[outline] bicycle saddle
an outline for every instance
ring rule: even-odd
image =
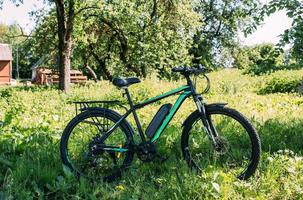
[[[141,82],[139,78],[133,77],[129,78],[114,78],[113,80],[113,84],[118,87],[127,87],[131,85],[136,83],[140,83]]]

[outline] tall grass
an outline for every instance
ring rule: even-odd
[[[97,84],[90,83],[85,86],[74,86],[71,93],[67,95],[52,88],[43,87],[23,88],[1,88],[0,93],[0,127],[0,199],[247,199],[251,198],[260,199],[301,199],[303,194],[303,158],[302,154],[303,142],[303,102],[302,97],[295,93],[291,94],[278,94],[258,95],[257,92],[268,78],[267,76],[253,77],[242,75],[240,71],[228,69],[209,74],[212,84],[211,93],[204,95],[207,103],[220,102],[228,102],[228,106],[237,109],[251,119],[259,132],[262,142],[263,154],[259,170],[253,178],[245,182],[237,180],[231,173],[223,171],[211,165],[207,166],[200,175],[190,170],[182,158],[180,146],[181,125],[188,115],[195,110],[195,105],[190,101],[185,102],[176,116],[162,136],[158,144],[161,153],[169,156],[168,160],[162,164],[156,162],[143,164],[136,159],[130,169],[125,173],[120,181],[110,184],[99,182],[93,182],[83,179],[77,181],[62,165],[59,156],[59,140],[65,125],[75,116],[75,110],[72,101],[83,100],[119,99],[125,102],[120,91],[109,83],[103,81]],[[176,82],[168,82],[148,79],[129,88],[135,102],[139,102],[184,84],[183,80]],[[139,110],[140,122],[146,127],[161,104],[157,103]],[[201,90],[205,85],[205,81],[198,79],[197,86]],[[161,103],[174,102],[176,97],[163,100]],[[303,71],[291,71],[294,77]],[[133,125],[135,121],[129,120]]]

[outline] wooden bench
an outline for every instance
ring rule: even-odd
[[[85,76],[80,76],[72,77],[71,75],[71,83],[86,83],[87,79],[87,77]]]
[[[87,76],[83,76],[83,73],[77,70],[71,70],[70,77],[70,82],[72,83],[81,84],[85,84],[87,81]],[[52,77],[52,83],[56,84],[59,83],[59,75],[57,74],[53,74]]]

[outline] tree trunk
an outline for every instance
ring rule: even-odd
[[[70,88],[70,68],[71,64],[72,44],[72,39],[73,25],[75,12],[74,9],[74,0],[69,0],[68,15],[66,18],[65,11],[64,0],[55,0],[57,17],[58,27],[58,31],[59,45],[58,43],[59,51],[59,71],[60,73],[59,88],[65,92],[69,92]]]
[[[98,63],[99,64],[102,71],[102,76],[104,80],[107,80],[112,81],[113,79],[113,77],[109,70],[107,69],[105,60],[101,58],[99,58],[99,56],[94,52],[94,48],[92,44],[89,44],[89,49],[91,54]]]
[[[96,83],[98,82],[97,76],[93,69],[90,67],[89,67],[88,63],[88,59],[85,59],[84,66],[88,71],[89,73],[93,78]]]
[[[147,77],[147,72],[146,65],[143,65],[139,68],[141,68],[141,73],[144,79],[145,78]]]
[[[94,53],[92,54],[93,56],[99,64],[101,69],[103,73],[102,74],[103,79],[111,81],[113,80],[113,77],[108,69],[107,70],[106,63],[102,60]]]
[[[63,57],[63,64],[64,65],[60,66],[60,89],[64,91],[65,92],[69,92],[70,88],[70,72],[72,47],[72,39],[70,36],[70,39],[66,42],[65,43],[65,47],[63,53],[62,51]]]
[[[89,73],[97,84],[98,81],[97,76],[93,69],[87,65],[85,66]]]

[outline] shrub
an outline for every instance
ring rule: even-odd
[[[302,76],[298,75],[299,74],[295,71],[294,73],[290,74],[286,74],[276,73],[267,81],[265,83],[257,92],[259,94],[282,93],[292,93],[297,92],[297,89],[300,84],[301,84],[302,80]]]
[[[260,75],[268,73],[282,69],[282,61],[283,59],[282,52],[274,47],[274,45],[270,44],[262,44],[251,47],[246,47],[240,48],[234,52],[234,66],[240,69],[244,69],[244,73],[246,74],[255,75]]]

